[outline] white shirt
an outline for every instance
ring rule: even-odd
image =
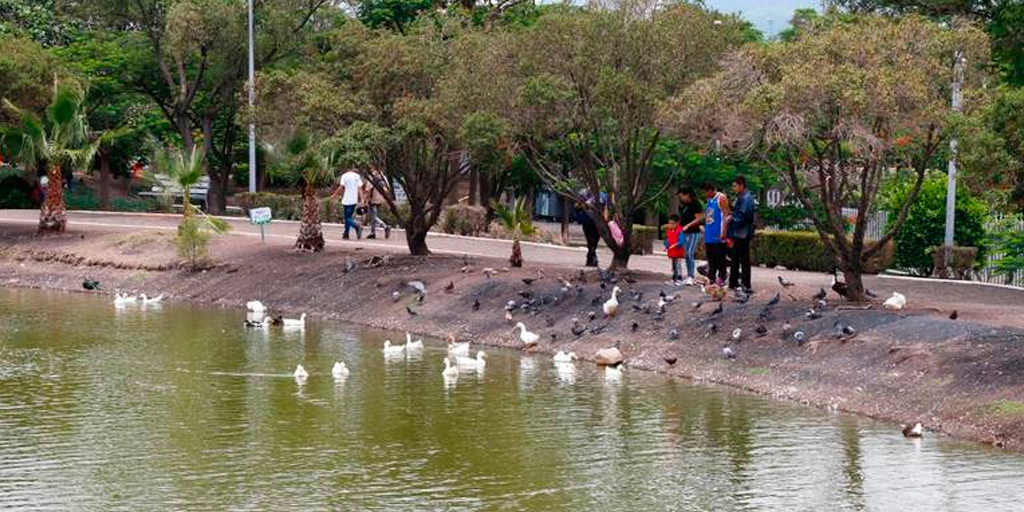
[[[340,185],[344,187],[344,192],[341,203],[343,205],[354,205],[358,204],[359,195],[359,191],[362,186],[363,182],[359,174],[353,171],[348,171],[339,178]]]

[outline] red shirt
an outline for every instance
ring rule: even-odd
[[[666,239],[668,243],[667,253],[669,258],[677,259],[686,257],[685,250],[682,246],[681,242],[683,230],[681,225],[677,225],[674,229],[670,228],[666,228]]]

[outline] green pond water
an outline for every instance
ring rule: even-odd
[[[404,335],[312,321],[303,331],[244,329],[244,311],[202,309],[184,305],[115,308],[107,298],[0,289],[0,510],[129,510],[445,510],[571,511],[790,510],[1024,510],[1024,456],[930,435],[919,441],[904,439],[896,426],[626,369],[619,381],[608,381],[600,369],[581,363],[574,374],[557,371],[550,358],[492,349],[483,374],[463,374],[453,386],[442,379],[443,345],[429,341],[420,357],[386,360],[380,349],[385,338],[404,342]],[[330,367],[341,359],[352,371],[342,382],[333,379]],[[291,375],[300,362],[311,374],[303,384]]]

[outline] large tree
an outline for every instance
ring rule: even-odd
[[[858,301],[864,298],[862,275],[868,260],[877,255],[901,228],[920,189],[926,170],[933,165],[950,132],[955,116],[948,103],[954,48],[966,49],[969,63],[985,63],[985,34],[966,26],[955,32],[916,16],[896,20],[875,16],[863,16],[844,21],[835,20],[804,32],[792,42],[745,48],[727,57],[721,72],[692,86],[677,98],[665,114],[666,123],[693,143],[712,144],[754,155],[785,177],[790,189],[810,217],[820,237],[848,282],[847,299]],[[913,185],[889,230],[879,240],[866,240],[867,219],[874,210],[881,179],[895,168],[912,176]],[[842,207],[855,207],[858,213],[848,236]],[[970,73],[966,85],[968,99],[979,83],[978,73]]]
[[[535,25],[523,31],[515,51],[517,64],[513,78],[518,92],[516,105],[510,116],[519,128],[521,147],[534,170],[551,186],[567,199],[584,201],[585,191],[594,197],[606,195],[608,217],[620,226],[623,237],[618,241],[605,221],[597,223],[603,239],[614,253],[611,268],[625,268],[629,263],[633,219],[670,186],[668,178],[658,179],[649,169],[661,135],[655,116],[664,101],[689,84],[715,71],[720,55],[749,36],[746,24],[733,17],[720,15],[689,3],[666,4],[629,1],[607,6],[592,6],[577,12],[560,12],[542,16]],[[589,201],[590,214],[600,219],[603,206]]]

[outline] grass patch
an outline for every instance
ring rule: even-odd
[[[1011,400],[998,400],[989,403],[985,408],[985,410],[988,414],[1000,416],[1014,416],[1024,414],[1024,403]]]
[[[770,370],[764,367],[753,367],[747,369],[747,373],[753,375],[765,375],[769,374]]]

